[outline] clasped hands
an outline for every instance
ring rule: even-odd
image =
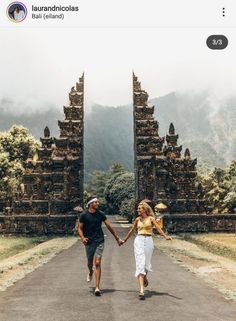
[[[125,241],[119,238],[117,240],[118,245],[120,246],[124,244],[125,242]]]
[[[116,240],[119,246],[123,245],[125,242],[125,241],[119,238]],[[82,239],[82,243],[85,245],[87,245],[87,244],[89,240],[87,237],[85,237]]]

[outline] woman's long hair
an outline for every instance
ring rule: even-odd
[[[154,213],[152,209],[145,201],[142,201],[138,204],[143,208],[147,215],[147,216],[151,216],[155,217]]]

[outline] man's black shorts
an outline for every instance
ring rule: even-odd
[[[86,251],[87,259],[90,259],[94,257],[98,257],[101,258],[103,253],[104,247],[104,242],[99,243],[93,242],[91,242],[91,243],[85,246]]]

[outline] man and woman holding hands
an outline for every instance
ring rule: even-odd
[[[137,234],[134,241],[134,251],[136,266],[135,276],[138,278],[139,286],[139,300],[145,300],[144,289],[148,284],[147,273],[152,270],[151,259],[154,248],[152,234],[153,226],[157,229],[158,233],[163,236],[167,240],[171,240],[170,236],[166,235],[157,222],[152,209],[145,201],[140,202],[138,206],[138,216],[135,220],[131,228],[123,240],[119,238],[115,230],[107,218],[105,214],[98,209],[99,201],[96,197],[91,197],[88,201],[86,210],[81,215],[79,219],[78,232],[86,250],[88,271],[87,282],[91,281],[94,273],[96,285],[94,294],[97,296],[101,295],[100,285],[101,275],[101,262],[104,245],[104,235],[102,229],[102,223],[104,222],[106,226],[116,240],[119,246],[123,245],[137,229]]]

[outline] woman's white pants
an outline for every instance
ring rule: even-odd
[[[141,274],[146,275],[147,272],[152,271],[151,260],[154,247],[153,243],[153,239],[152,236],[149,236],[137,235],[134,241],[134,250],[136,265],[136,270],[135,275],[136,277],[140,275]]]

